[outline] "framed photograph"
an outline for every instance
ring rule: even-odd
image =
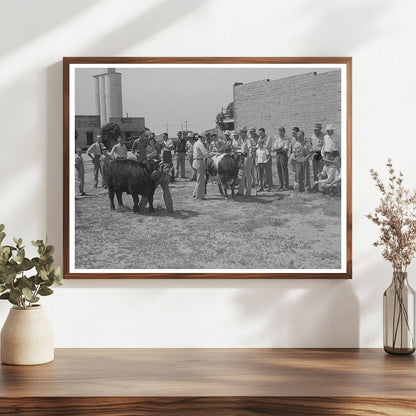
[[[64,181],[63,186],[64,278],[239,278],[352,278],[352,272],[352,57],[279,58],[101,57],[63,57],[63,81]]]

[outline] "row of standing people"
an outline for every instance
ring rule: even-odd
[[[340,178],[340,164],[339,141],[334,135],[335,128],[331,125],[326,126],[326,135],[323,134],[321,123],[315,123],[313,136],[306,140],[304,132],[297,127],[292,128],[292,138],[287,137],[285,127],[280,127],[278,137],[267,136],[264,127],[257,130],[244,128],[230,132],[225,132],[223,139],[202,134],[198,134],[201,143],[193,145],[193,151],[192,158],[197,160],[207,158],[210,154],[226,152],[231,153],[240,153],[243,157],[243,163],[239,173],[239,183],[238,194],[251,195],[252,188],[258,180],[260,192],[264,189],[271,190],[273,186],[273,177],[272,154],[276,153],[276,162],[277,172],[280,184],[279,190],[296,189],[301,192],[308,190],[313,191],[318,185],[320,190],[325,190],[326,185],[332,184],[335,176],[338,182]],[[204,199],[202,192],[203,186],[201,181],[197,180],[195,195],[200,199]],[[289,166],[294,170],[294,182],[290,187],[289,180]],[[312,164],[314,186],[311,186],[310,164]],[[195,137],[187,137],[192,146]]]

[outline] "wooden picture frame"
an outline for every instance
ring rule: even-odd
[[[297,278],[352,278],[352,57],[64,57],[63,62],[63,264],[64,278],[100,279],[115,278],[177,279],[190,278],[252,279]],[[124,194],[125,208],[111,212],[106,188],[93,188],[93,163],[85,152],[105,124],[117,121],[120,135],[135,136],[140,126],[146,127],[145,136],[154,130],[156,134],[165,132],[168,122],[169,137],[183,131],[215,131],[221,136],[224,132],[215,125],[216,116],[223,129],[243,130],[239,135],[244,137],[244,127],[264,128],[274,147],[279,135],[278,126],[285,127],[287,137],[295,126],[305,131],[305,152],[308,162],[298,162],[289,155],[289,177],[295,189],[282,191],[275,186],[278,180],[275,149],[271,151],[274,187],[270,193],[259,191],[260,185],[252,189],[252,195],[239,197],[234,202],[221,199],[214,182],[207,185],[207,201],[196,201],[192,196],[193,182],[184,179],[170,186],[174,208],[173,214],[168,213],[164,205],[160,185],[155,192],[156,213],[132,213],[131,196]],[[321,151],[313,148],[311,136],[316,123],[332,126],[338,141],[339,155],[328,145]],[[312,169],[322,169],[319,153],[324,155],[325,165],[333,166],[334,157],[339,165],[337,187],[325,181],[325,175],[315,177]],[[80,189],[75,150],[79,149],[87,196],[76,196]],[[310,192],[301,192],[301,182],[306,181],[311,180]],[[287,142],[298,151],[301,147],[292,139]],[[185,174],[193,171],[187,158]],[[92,108],[94,84],[96,107]],[[247,178],[242,186],[249,190]],[[258,166],[251,171],[257,177]],[[107,144],[111,134],[106,132]]]

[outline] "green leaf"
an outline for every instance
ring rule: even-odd
[[[2,283],[5,284],[9,284],[13,283],[14,280],[16,276],[16,273],[12,270],[8,270],[7,273],[3,274],[2,279]]]
[[[9,302],[13,304],[14,305],[19,306],[18,301],[10,298],[9,299],[8,298]]]
[[[54,278],[54,284],[57,285],[61,285],[63,284],[63,280],[61,272],[61,268],[59,267],[58,267],[53,270]]]
[[[50,256],[54,254],[55,250],[54,246],[50,245],[47,245],[45,251],[45,255]]]
[[[4,231],[5,227],[5,225],[4,224],[0,224],[0,232]]]
[[[17,300],[21,295],[21,291],[19,289],[15,288],[10,290],[10,299],[13,300]]]
[[[2,293],[6,290],[8,289],[3,285],[0,285],[0,293]]]
[[[24,287],[22,290],[22,292],[25,298],[30,302],[33,302],[30,300],[34,297],[33,294],[32,290],[27,287]]]
[[[3,241],[6,236],[7,235],[3,232],[0,232],[0,243]]]
[[[38,294],[42,296],[46,296],[50,295],[54,293],[53,290],[48,287],[44,286],[43,286],[39,289]]]
[[[20,248],[17,254],[17,256],[19,263],[21,263],[25,257],[25,251],[22,247],[21,250]]]
[[[43,245],[43,241],[41,240],[35,240],[37,241],[32,241],[32,245],[39,247],[39,246]]]
[[[9,299],[10,295],[10,292],[5,292],[7,293],[3,293],[0,295],[0,299]]]
[[[33,282],[29,280],[26,276],[23,276],[19,278],[18,279],[17,287],[22,290],[24,289],[22,288],[27,288],[31,290],[31,291],[35,290],[36,287]]]
[[[46,281],[47,279],[48,281],[48,276],[47,272],[43,269],[41,270],[40,270],[39,274],[42,280]]]
[[[19,239],[14,237],[13,238],[13,239],[15,243],[17,248],[21,248],[20,247],[22,243],[22,239],[20,237]]]
[[[29,259],[28,258],[24,258],[21,263],[21,265],[20,265],[23,271],[27,271],[32,269],[34,266],[33,262]]]

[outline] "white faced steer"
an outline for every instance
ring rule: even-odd
[[[214,155],[209,161],[207,167],[207,171],[210,176],[214,177],[218,176],[218,187],[221,195],[228,199],[227,189],[231,189],[232,200],[235,200],[235,186],[238,186],[238,174],[241,156],[240,154],[234,153],[236,154],[220,153],[222,154]]]

